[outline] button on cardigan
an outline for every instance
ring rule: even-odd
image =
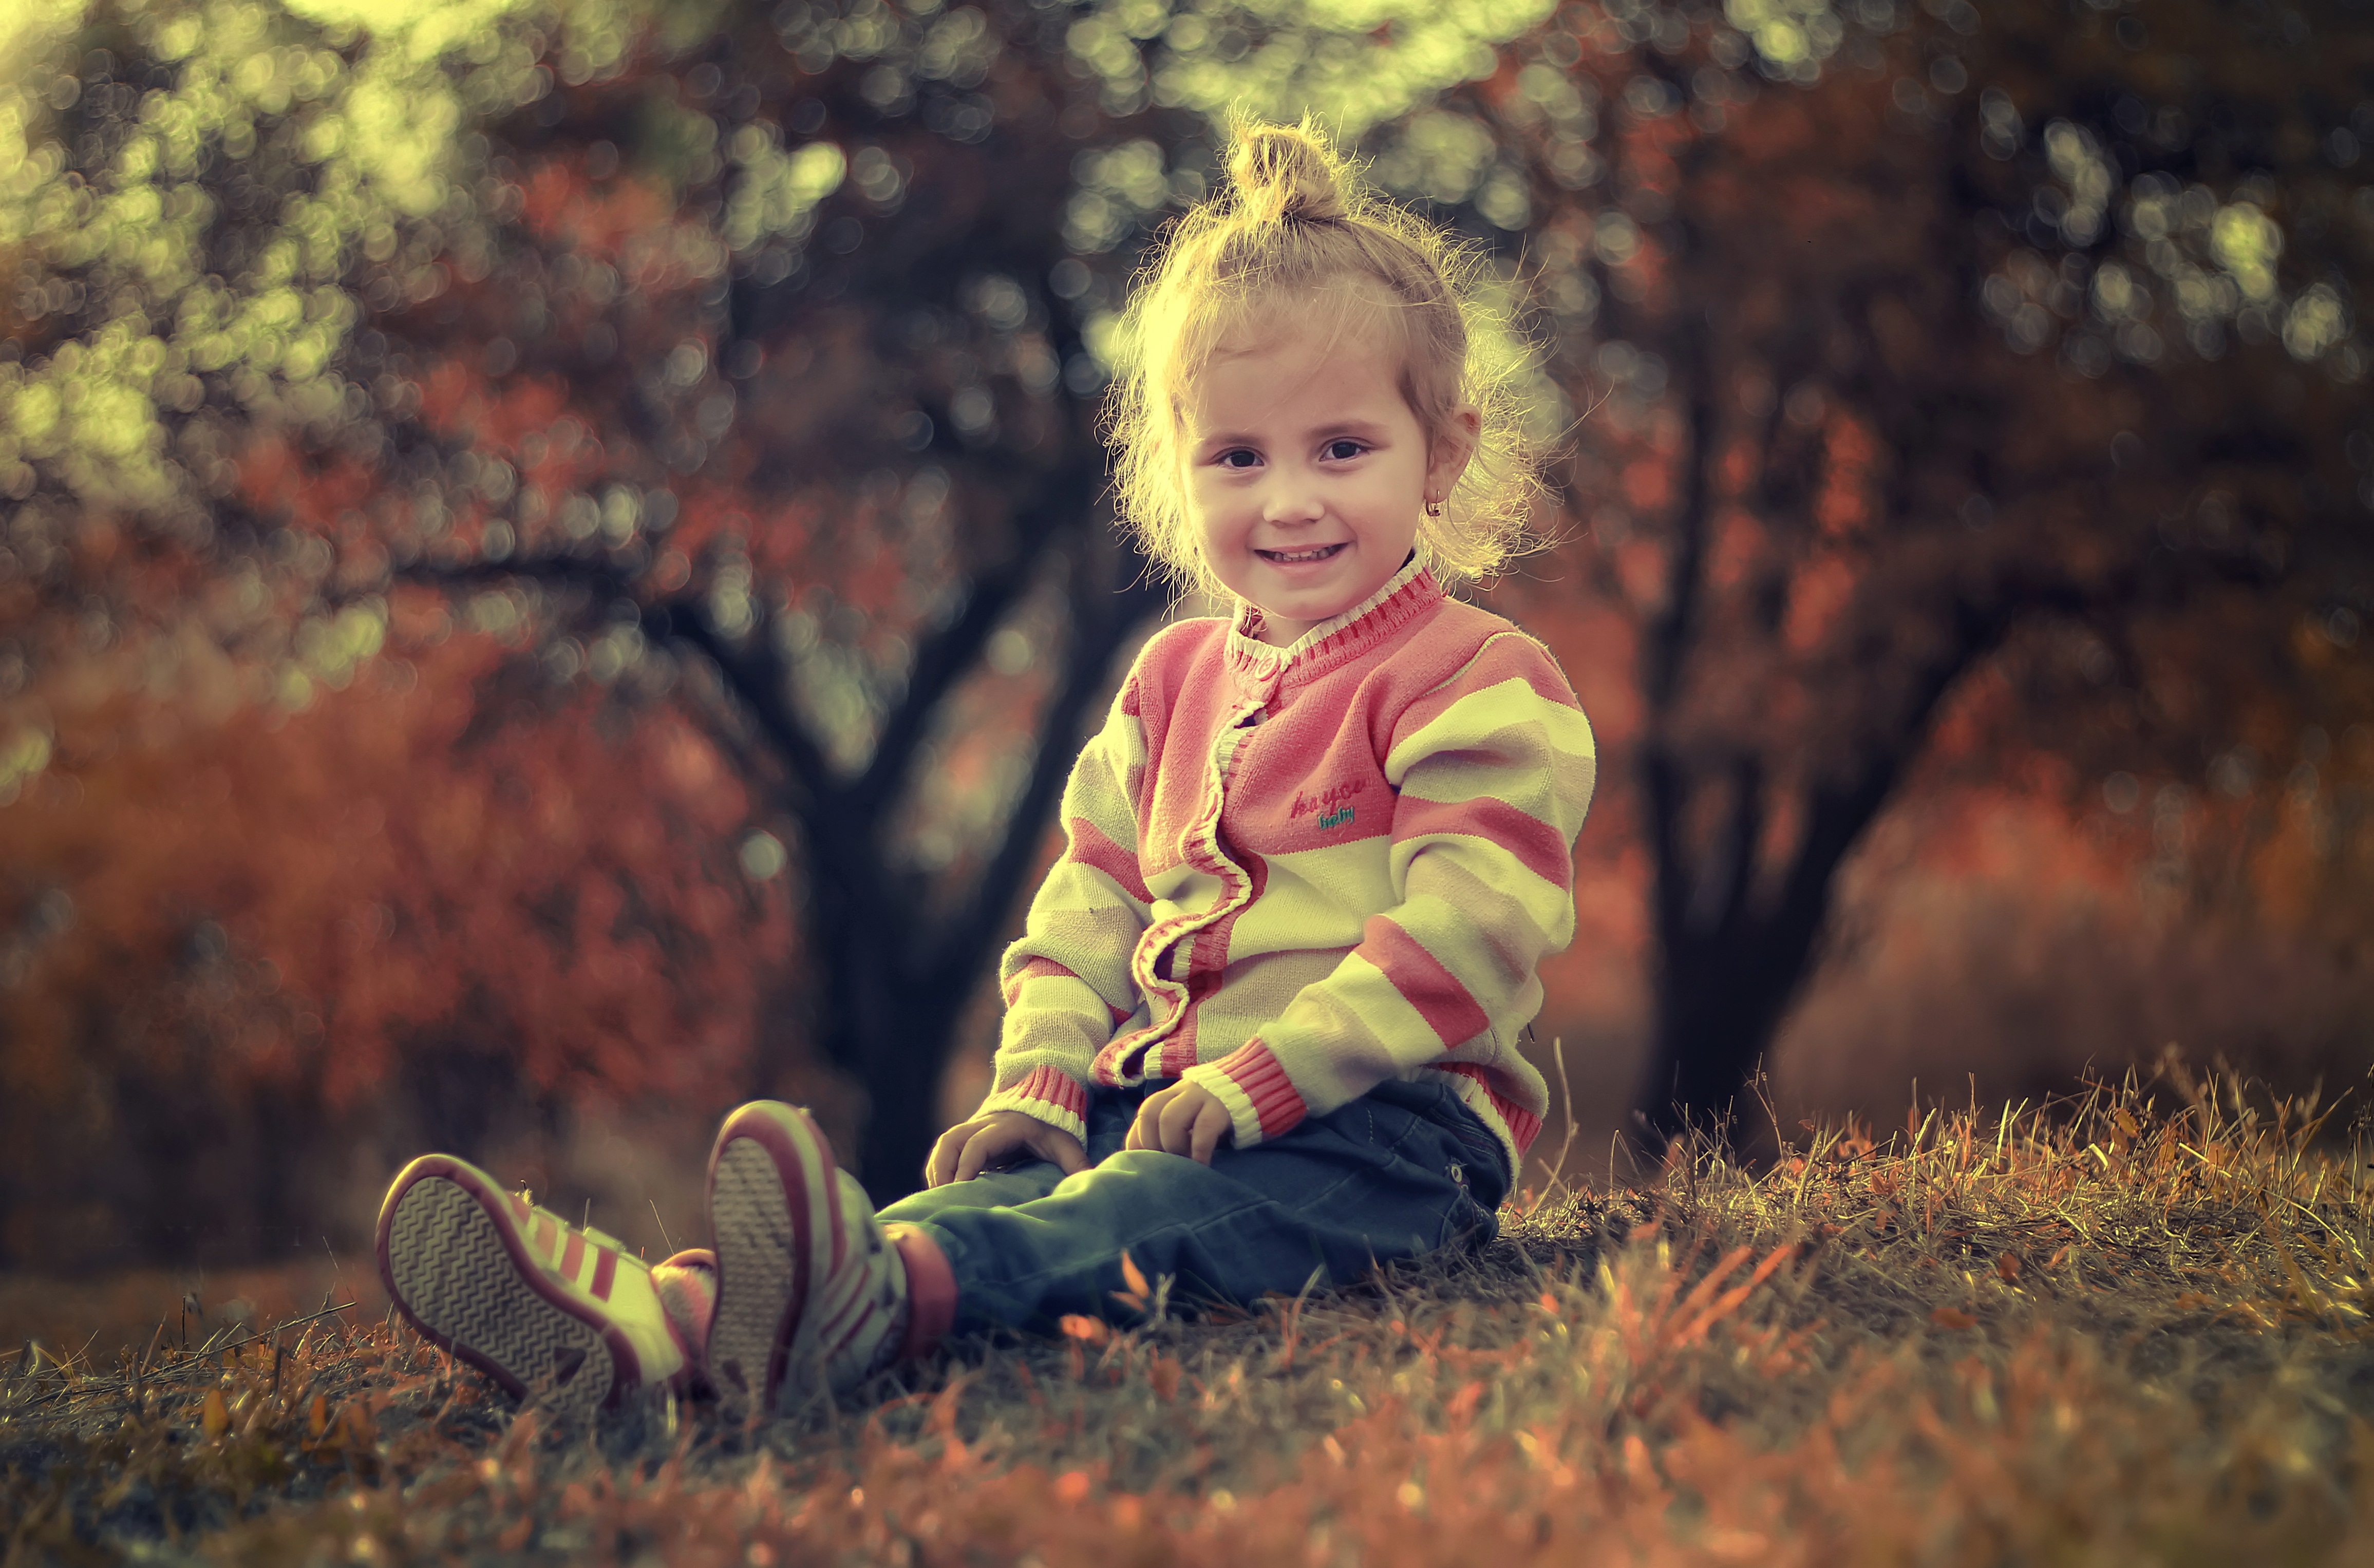
[[[1545,1080],[1516,1045],[1543,998],[1536,965],[1573,937],[1572,848],[1595,782],[1592,733],[1568,683],[1547,652],[1507,620],[1450,598],[1413,562],[1362,604],[1280,650],[1225,619],[1184,620],[1150,638],[1069,778],[1062,810],[1067,842],[1001,965],[1005,1014],[984,1113],[1010,1107],[1083,1136],[1087,1087],[1181,1076],[1212,1091],[1229,1110],[1236,1146],[1248,1148],[1363,1094],[1382,1080],[1440,1073],[1501,1141],[1515,1171],[1547,1107]]]

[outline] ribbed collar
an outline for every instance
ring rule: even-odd
[[[1240,687],[1265,696],[1281,686],[1299,685],[1362,654],[1388,638],[1444,596],[1428,568],[1414,556],[1370,597],[1338,616],[1316,625],[1289,648],[1276,649],[1253,637],[1247,628],[1258,612],[1251,603],[1241,602],[1232,622],[1227,646],[1227,663]]]

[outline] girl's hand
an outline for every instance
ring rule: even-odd
[[[1040,1158],[1057,1164],[1067,1176],[1089,1168],[1081,1141],[1066,1132],[1017,1110],[1005,1109],[961,1123],[942,1134],[926,1164],[926,1186],[936,1187],[971,1178],[1007,1159],[1015,1151],[1026,1149]]]
[[[1232,1131],[1233,1121],[1225,1105],[1212,1092],[1194,1082],[1181,1081],[1146,1098],[1125,1141],[1125,1148],[1158,1150],[1186,1156],[1209,1165],[1214,1149]]]

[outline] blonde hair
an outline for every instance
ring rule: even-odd
[[[1147,555],[1179,587],[1216,589],[1181,497],[1180,392],[1232,329],[1285,293],[1330,298],[1339,315],[1362,307],[1378,310],[1398,329],[1404,347],[1400,391],[1432,448],[1463,404],[1481,416],[1475,452],[1438,516],[1422,517],[1416,537],[1419,557],[1447,587],[1492,575],[1522,546],[1537,480],[1510,397],[1507,357],[1479,352],[1500,325],[1474,295],[1475,253],[1401,207],[1375,197],[1309,119],[1296,128],[1240,121],[1234,129],[1230,191],[1214,194],[1179,220],[1137,280],[1116,334],[1117,376],[1106,407],[1106,438],[1115,452],[1117,514]]]

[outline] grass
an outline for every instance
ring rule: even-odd
[[[1700,1563],[2300,1563],[2365,1561],[2374,1536],[2374,1224],[2365,1146],[2315,1107],[2168,1071],[2035,1108],[1932,1110],[1882,1141],[1854,1125],[1818,1129],[1759,1170],[1700,1143],[1619,1188],[1557,1191],[1504,1212],[1502,1236],[1476,1258],[1406,1270],[1339,1293],[1266,1303],[1238,1320],[1089,1325],[1059,1340],[961,1345],[852,1399],[746,1433],[657,1396],[587,1431],[560,1431],[391,1325],[334,1312],[211,1343],[166,1330],[110,1365],[0,1360],[0,1536],[7,1562],[383,1563],[452,1560],[694,1563],[1095,1564]]]

